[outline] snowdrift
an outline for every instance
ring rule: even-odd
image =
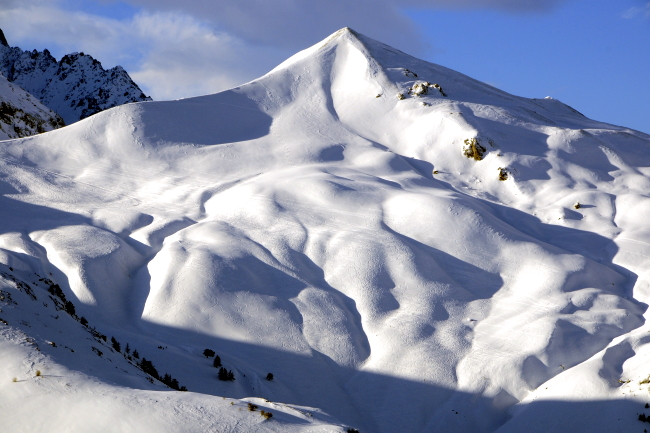
[[[519,98],[440,66],[424,62],[345,28],[291,58],[261,78],[220,94],[168,102],[147,102],[116,107],[59,130],[24,139],[0,142],[0,270],[2,274],[0,399],[12,431],[71,431],[137,429],[141,431],[266,431],[459,432],[554,431],[638,429],[648,394],[646,315],[650,264],[650,137],[636,131],[591,120],[556,100]],[[236,381],[220,381],[205,348],[214,350]],[[166,372],[189,392],[177,392],[161,382]],[[157,368],[159,379],[142,368],[143,356]]]

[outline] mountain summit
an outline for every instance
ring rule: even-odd
[[[0,382],[0,406],[5,408],[4,428],[12,432],[47,423],[51,430],[79,432],[112,427],[149,432],[202,431],[444,432],[633,431],[639,428],[648,390],[648,326],[644,318],[650,298],[650,234],[645,216],[650,212],[650,136],[589,119],[557,100],[516,97],[444,67],[419,60],[346,28],[287,60],[261,78],[218,94],[172,101],[122,105],[48,134],[0,143],[0,277],[1,291],[0,357],[5,377]]]
[[[109,108],[130,102],[151,101],[132,80],[123,68],[119,66],[106,70],[102,67],[101,63],[85,53],[74,53],[66,55],[58,62],[47,49],[43,51],[24,51],[17,47],[10,47],[0,29],[0,74],[4,75],[9,81],[19,86],[40,100],[43,104],[62,116],[66,123],[70,124]]]
[[[0,45],[7,47],[9,46],[7,41],[2,30],[0,28]]]

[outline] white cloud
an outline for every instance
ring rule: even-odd
[[[83,51],[100,60],[105,68],[121,64],[145,92],[157,100],[178,98],[212,93],[241,84],[263,74],[292,53],[272,47],[245,42],[187,14],[164,12],[142,12],[127,20],[117,20],[84,13],[67,11],[51,2],[45,5],[39,1],[8,4],[7,0],[0,0],[3,7],[0,11],[0,22],[10,45],[28,49],[35,48],[39,49],[48,48],[56,56],[75,51]]]
[[[646,2],[645,6],[639,7],[632,7],[627,10],[623,12],[622,17],[628,19],[636,18],[637,17],[650,18],[650,2]]]
[[[151,10],[181,11],[214,23],[224,30],[245,40],[257,43],[264,41],[275,45],[298,49],[315,43],[329,34],[343,27],[350,27],[366,35],[383,41],[407,52],[417,54],[423,45],[418,28],[399,11],[408,8],[488,8],[512,11],[545,11],[572,0],[338,0],[316,1],[294,0],[147,0],[119,0]]]
[[[285,57],[290,56],[290,52],[282,52],[272,47],[256,45],[245,42],[224,32],[216,32],[209,26],[189,16],[169,13],[139,14],[133,19],[131,28],[140,40],[152,41],[137,70],[131,74],[136,82],[146,83],[151,89],[155,99],[168,99],[212,93],[238,85],[264,74]]]
[[[351,27],[371,37],[379,38],[400,48],[407,48],[412,45],[418,45],[421,41],[415,25],[398,11],[397,7],[392,0],[339,0],[317,1],[291,0],[184,0],[127,0],[128,3],[151,10],[182,12],[212,23],[221,29],[250,43],[264,43],[296,50],[312,45],[340,28]]]

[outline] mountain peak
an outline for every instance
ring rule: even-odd
[[[9,46],[7,41],[2,30],[0,28],[0,45],[8,47]]]
[[[346,40],[350,42],[357,43],[362,43],[361,38],[364,37],[352,29],[348,27],[345,27],[333,33],[315,46],[322,47],[328,45],[333,42],[339,40]]]
[[[0,149],[0,359],[4,368],[0,388],[4,431],[22,431],[41,424],[76,433],[109,418],[143,431],[197,431],[209,423],[214,431],[331,431],[496,433],[531,430],[571,433],[587,421],[591,431],[636,430],[645,392],[622,402],[647,375],[646,349],[650,238],[645,217],[650,211],[650,136],[589,120],[552,100],[519,98],[344,28],[287,61],[281,69],[236,88],[208,96],[117,107],[69,127],[23,140],[3,141]],[[49,90],[57,83],[78,83],[90,55],[50,74]],[[51,65],[11,47],[20,65]],[[190,399],[170,391],[160,400],[164,383],[177,390],[179,381],[192,392]],[[222,362],[230,383],[219,383],[214,367]],[[274,414],[270,424],[258,415],[270,407]],[[233,395],[264,395],[238,401]],[[79,104],[79,92],[65,102]],[[621,408],[615,420],[609,407]],[[44,382],[53,384],[43,396]]]
[[[70,124],[103,110],[126,103],[150,100],[132,80],[123,68],[117,67],[105,71],[99,61],[82,52],[67,54],[58,62],[47,50],[41,51],[24,51],[17,47],[0,49],[0,74],[4,74],[9,81],[19,86],[37,98],[44,104],[62,116],[66,123]],[[6,41],[0,30],[0,41],[6,45]]]
[[[337,37],[340,36],[352,36],[358,38],[358,33],[349,27],[345,27],[333,33],[330,37],[331,38]]]

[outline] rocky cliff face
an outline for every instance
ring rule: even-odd
[[[52,130],[64,126],[64,122],[62,118],[54,112],[42,104],[39,100],[16,85],[7,81],[4,77],[0,75],[0,140],[24,137]],[[2,36],[0,33],[0,41],[2,41]]]
[[[121,66],[105,70],[99,61],[83,53],[74,53],[66,55],[58,62],[47,49],[43,51],[24,51],[17,47],[10,47],[4,35],[0,33],[0,74],[4,75],[8,81],[18,85],[37,98],[45,105],[57,113],[69,124],[109,108],[131,102],[147,101],[152,99],[147,97]]]

